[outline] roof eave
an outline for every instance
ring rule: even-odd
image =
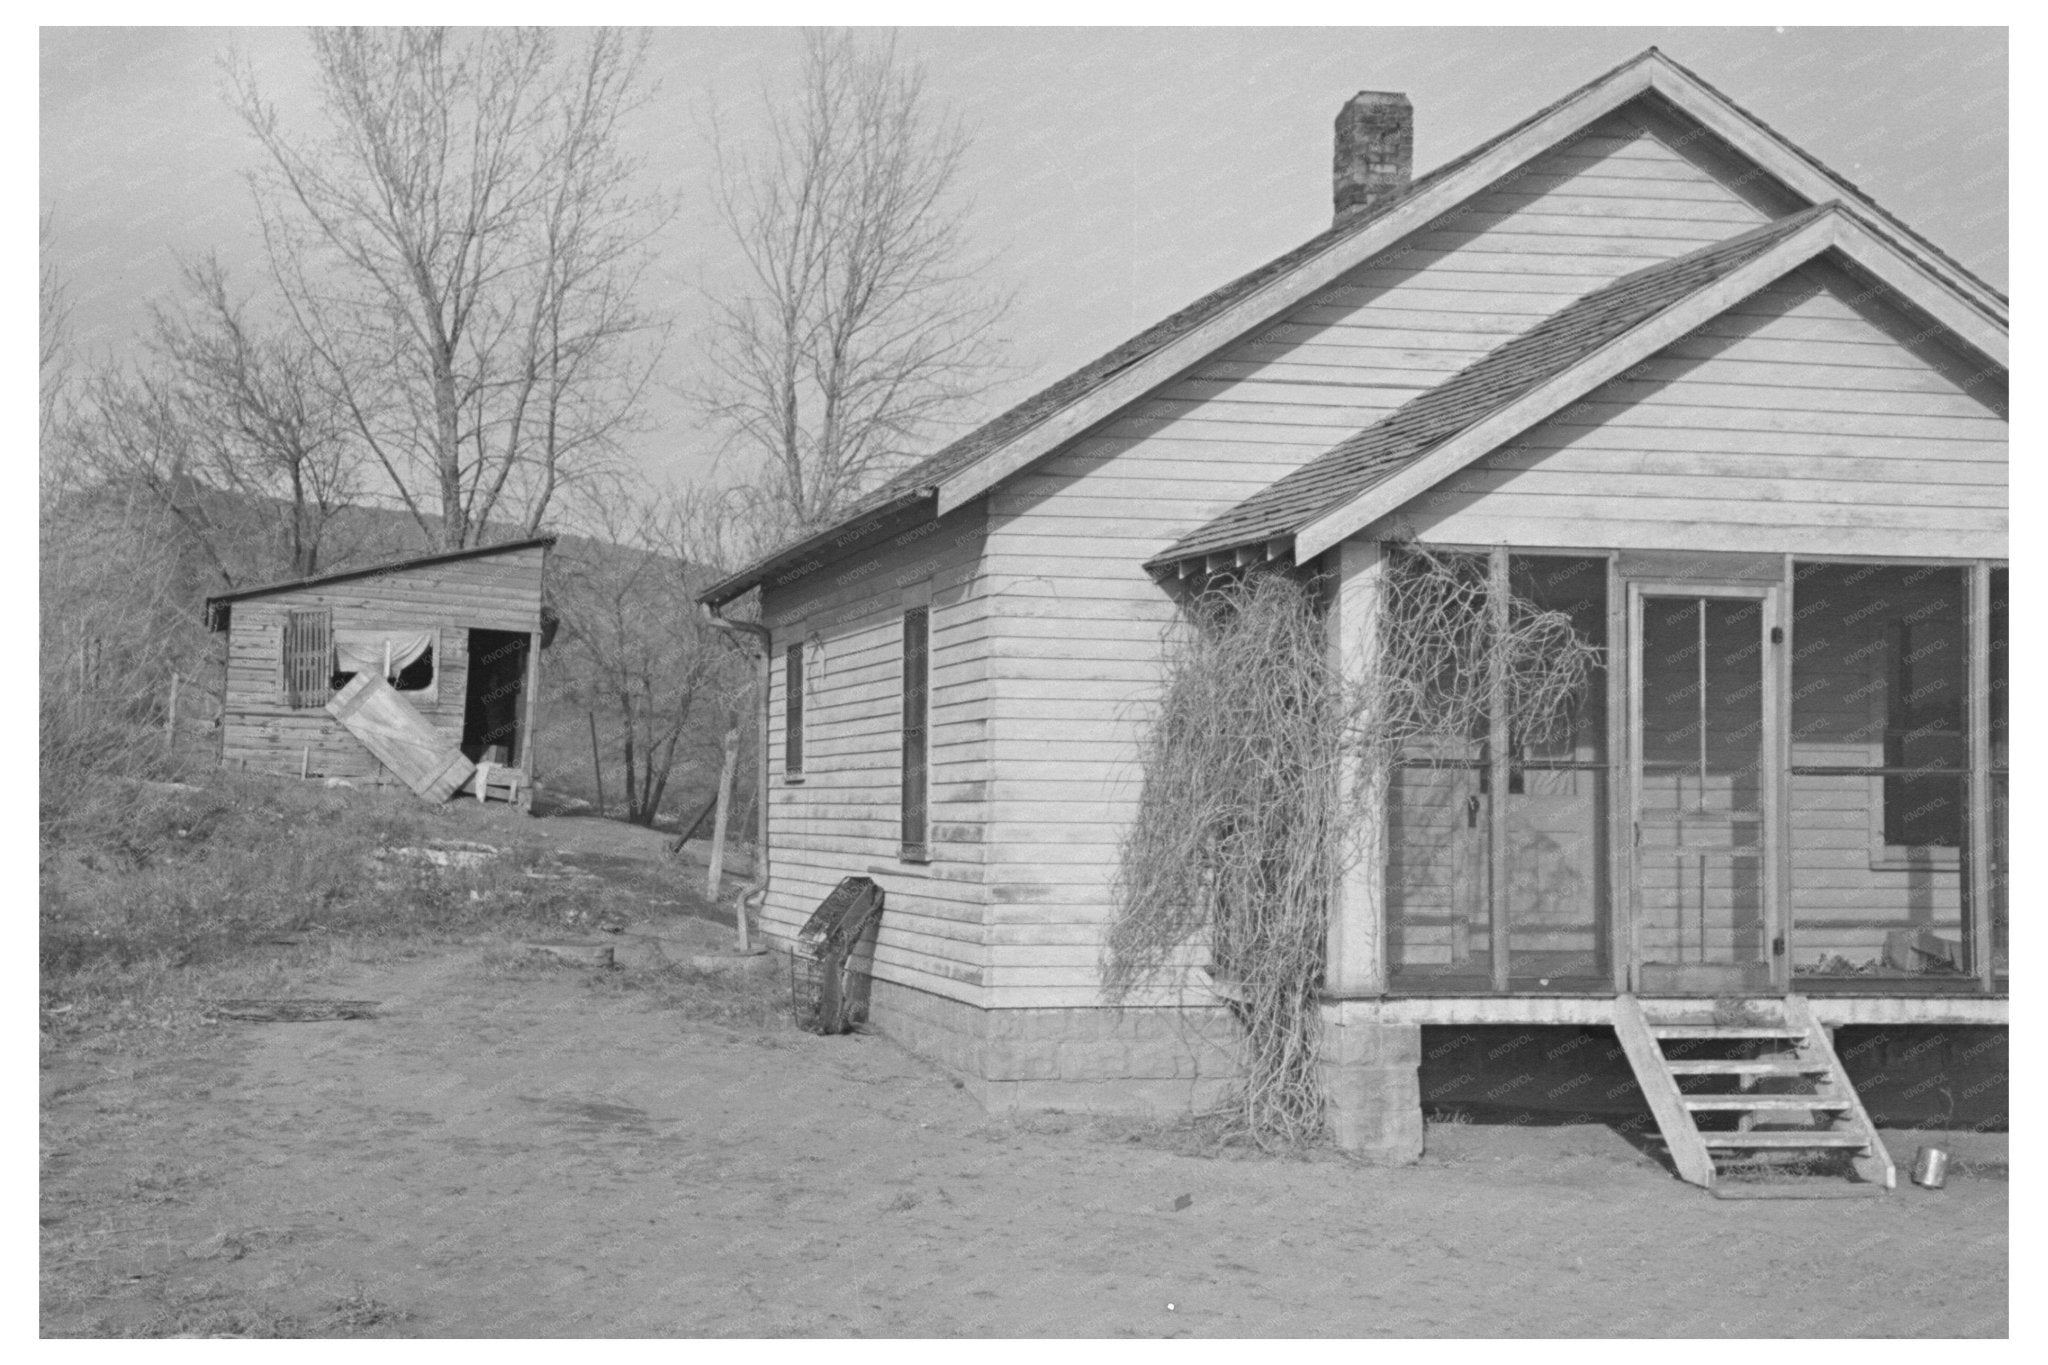
[[[855,517],[833,524],[801,540],[778,549],[711,586],[696,599],[714,612],[774,577],[784,580],[807,573],[839,556],[832,552],[849,548],[883,520],[934,497],[936,490],[930,486],[915,488],[873,506],[862,509]]]
[[[559,537],[551,534],[516,541],[442,552],[306,578],[276,582],[209,596],[205,600],[205,611],[210,630],[217,631],[223,627],[213,625],[218,608],[240,601],[436,565],[555,545]],[[228,613],[218,613],[224,623]]]

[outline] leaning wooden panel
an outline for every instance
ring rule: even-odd
[[[421,718],[381,677],[361,673],[328,703],[326,709],[421,798],[437,803],[444,801],[473,776],[475,769],[455,745]]]

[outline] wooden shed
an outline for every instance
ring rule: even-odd
[[[1660,1043],[1696,1035],[1716,998],[1754,998],[1799,1057],[1773,1065],[1847,1086],[1824,1052],[1838,1024],[2002,1025],[2007,1017],[2005,752],[2008,304],[2003,295],[1695,74],[1653,48],[1426,175],[1411,178],[1406,97],[1362,92],[1338,116],[1334,225],[1294,250],[1222,287],[897,477],[823,532],[752,565],[705,595],[712,609],[756,589],[772,646],[768,932],[786,938],[842,875],[874,877],[889,897],[873,955],[875,1021],[961,1070],[991,1106],[1185,1107],[1231,1081],[1233,1031],[1201,974],[1119,1012],[1103,999],[1102,946],[1115,914],[1118,849],[1140,793],[1139,742],[1162,686],[1162,643],[1202,584],[1273,571],[1318,584],[1347,669],[1374,647],[1385,580],[1415,545],[1469,564],[1485,602],[1517,597],[1564,614],[1600,659],[1574,734],[1534,751],[1496,719],[1459,752],[1417,756],[1373,816],[1367,854],[1332,888],[1322,1003],[1332,1126],[1344,1145],[1401,1158],[1420,1150],[1420,1028],[1428,1024],[1614,1027],[1689,1176],[1709,1184],[1716,1129],[1686,1137],[1689,1113],[1767,1104],[1683,1091]],[[1882,1150],[1845,1130],[1823,1140],[1847,1148],[1888,1181]],[[1813,1103],[1854,1117],[1854,1095]]]
[[[222,763],[255,772],[407,786],[437,800],[474,783],[473,766],[486,762],[490,795],[531,796],[535,715],[544,635],[543,584],[550,536],[444,553],[213,596],[206,603],[208,627],[229,636],[222,739]]]

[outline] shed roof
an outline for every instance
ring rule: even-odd
[[[225,609],[240,601],[420,568],[555,545],[557,537],[549,535],[453,551],[447,551],[313,577],[279,582],[209,596],[204,604],[208,629],[216,632],[227,628],[228,614]]]
[[[1147,562],[1156,567],[1221,550],[1291,534],[1324,510],[1357,495],[1410,464],[1443,441],[1498,410],[1654,316],[1755,259],[1840,206],[1831,204],[1805,210],[1679,257],[1638,270],[1578,300],[1500,346],[1437,387],[1420,394],[1373,424],[1192,532]]]

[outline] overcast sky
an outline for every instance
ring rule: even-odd
[[[1639,50],[1656,43],[1998,287],[2008,280],[2008,50],[2005,30],[1462,29],[916,29],[902,33],[902,51],[927,63],[932,94],[962,115],[976,136],[963,181],[976,248],[994,258],[989,281],[1016,298],[1005,332],[1017,373],[991,397],[991,413],[1051,381],[1176,308],[1319,231],[1329,221],[1331,119],[1357,89],[1405,91],[1415,104],[1417,173],[1459,154]],[[55,214],[57,258],[76,298],[75,339],[88,354],[126,354],[150,303],[174,287],[178,257],[217,249],[243,286],[262,283],[245,173],[256,149],[222,101],[219,59],[232,42],[247,53],[289,119],[310,117],[308,42],[299,30],[42,29],[40,61],[40,199]],[[677,379],[692,362],[703,313],[696,286],[730,268],[731,252],[711,214],[703,120],[715,101],[727,122],[757,121],[761,88],[789,88],[800,39],[790,30],[665,29],[655,36],[651,67],[660,89],[631,132],[651,177],[686,206],[661,240],[651,303],[677,320],[666,371]],[[681,400],[660,394],[635,452],[652,469],[686,477],[703,469],[711,444]]]

